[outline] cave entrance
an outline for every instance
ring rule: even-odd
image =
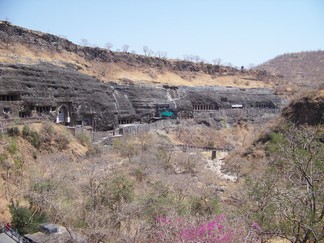
[[[63,105],[58,108],[58,111],[56,121],[57,123],[61,123],[65,125],[69,123],[70,123],[70,119],[69,112],[66,106]]]

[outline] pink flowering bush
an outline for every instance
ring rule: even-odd
[[[159,242],[199,242],[214,243],[220,242],[224,243],[229,242],[243,242],[244,240],[242,232],[244,232],[240,229],[234,229],[229,226],[226,219],[223,214],[216,216],[213,220],[206,222],[202,223],[198,223],[192,222],[183,218],[177,217],[179,218],[158,217],[156,220],[156,229],[154,233],[154,238]]]

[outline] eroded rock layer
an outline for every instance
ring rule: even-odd
[[[48,117],[54,121],[74,125],[90,125],[99,130],[106,130],[118,126],[118,123],[149,122],[154,118],[160,116],[160,112],[164,110],[172,111],[179,118],[191,118],[202,114],[213,117],[209,114],[220,114],[220,111],[235,110],[261,109],[270,111],[280,108],[281,100],[268,89],[248,89],[210,86],[196,87],[149,85],[124,85],[113,83],[104,83],[92,77],[80,73],[73,69],[59,67],[46,63],[34,65],[10,64],[0,64],[0,104],[3,117]],[[222,116],[227,115],[223,111]],[[252,112],[249,116],[253,116]]]

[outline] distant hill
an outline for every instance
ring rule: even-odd
[[[283,75],[286,80],[295,84],[299,86],[304,86],[317,88],[320,87],[324,87],[324,51],[310,51],[306,52],[290,53],[278,56],[258,66],[257,68],[266,70],[266,71]]]

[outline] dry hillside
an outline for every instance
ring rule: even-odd
[[[306,52],[292,53],[285,54],[278,56],[273,59],[266,62],[258,67],[272,73],[277,73],[283,75],[286,80],[300,86],[315,87],[323,87],[324,81],[324,51],[310,51]]]
[[[176,85],[196,86],[207,85],[229,86],[250,88],[261,87],[270,87],[280,79],[280,77],[255,70],[251,71],[245,70],[242,71],[232,67],[216,65],[200,62],[197,63],[188,61],[174,60],[151,56],[147,56],[124,52],[114,52],[103,48],[83,46],[77,45],[63,38],[49,34],[30,30],[16,26],[4,21],[0,21],[0,62],[5,63],[9,63],[36,64],[44,62],[48,62],[55,65],[68,67],[106,82],[111,81],[119,83],[124,82],[146,83]]]

